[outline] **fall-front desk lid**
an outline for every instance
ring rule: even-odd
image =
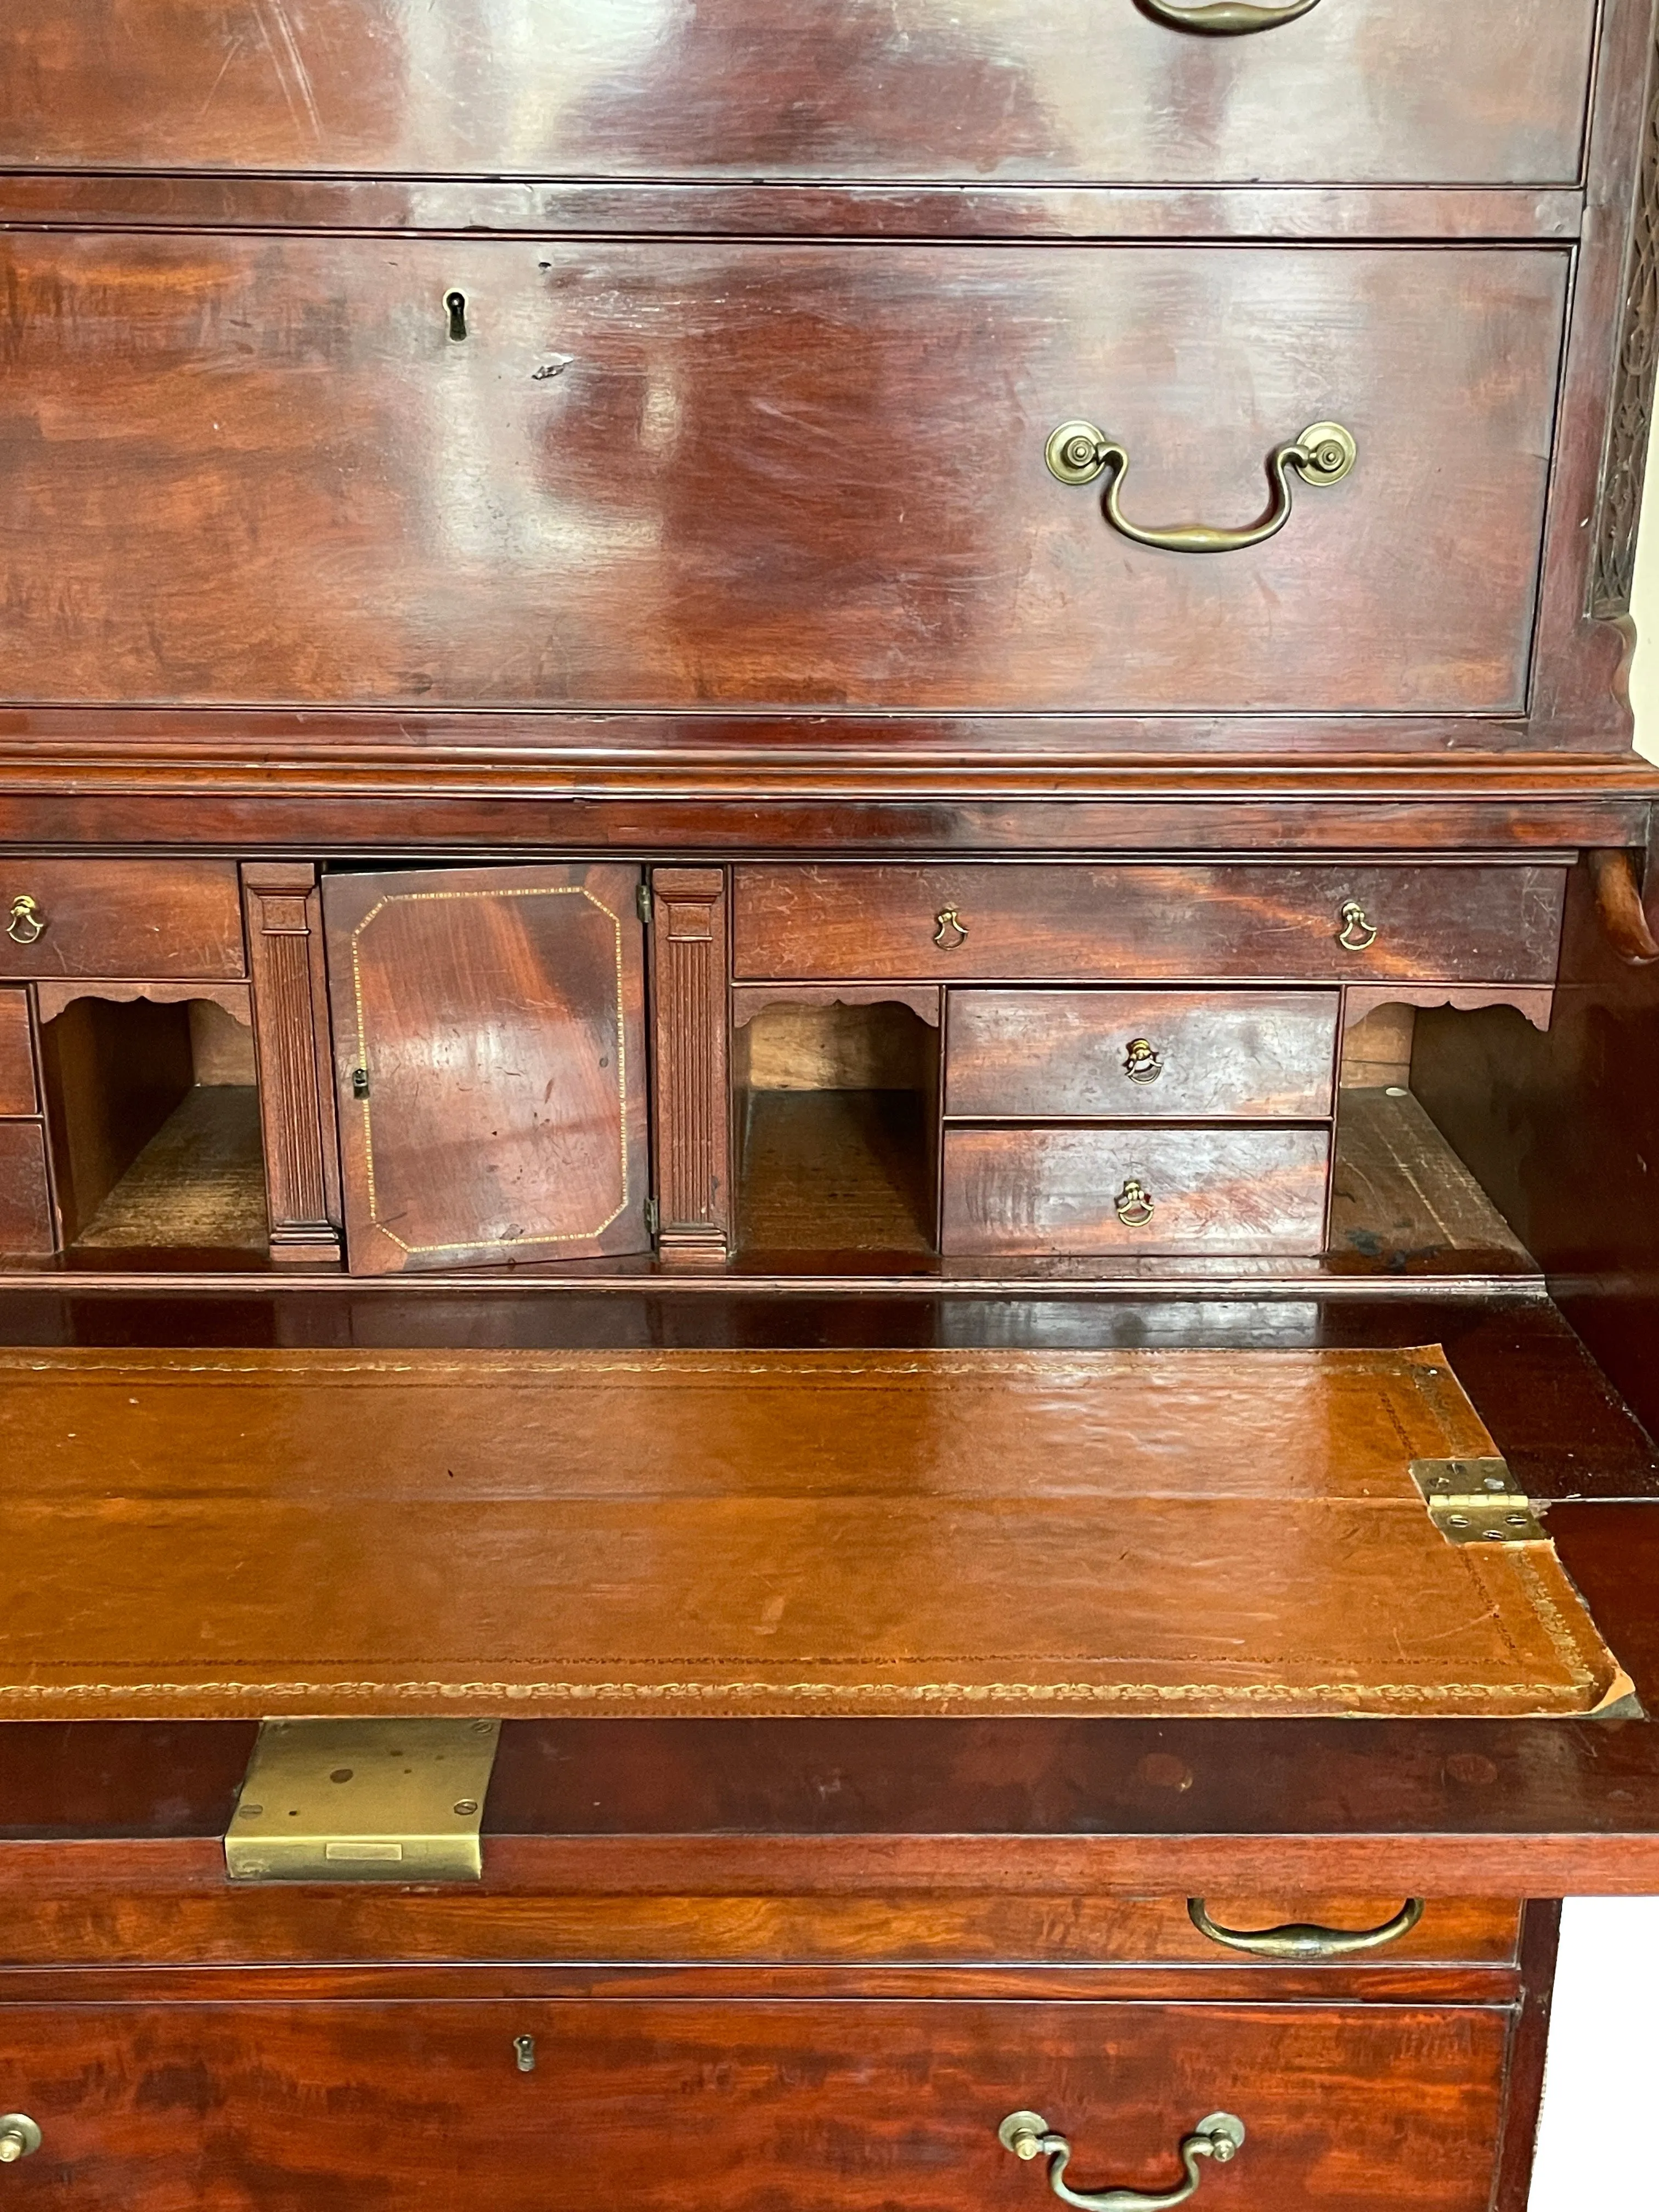
[[[1260,1351],[14,1352],[0,1354],[0,1462],[7,1469],[7,1601],[0,1617],[0,1717],[145,1718],[256,1715],[1064,1715],[1546,1717],[1632,1711],[1631,1686],[1438,1347],[1393,1350]]]

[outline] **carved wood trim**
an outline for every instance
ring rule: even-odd
[[[1619,618],[1630,610],[1659,353],[1659,18],[1656,18],[1634,210],[1623,291],[1622,311],[1601,486],[1589,611],[1598,618]]]
[[[1425,1009],[1447,1007],[1460,1011],[1474,1011],[1494,1006],[1509,1006],[1521,1012],[1537,1030],[1547,1032],[1553,1018],[1554,987],[1502,983],[1468,983],[1449,984],[1394,982],[1345,988],[1344,1031],[1382,1006],[1397,1005]]]
[[[1629,965],[1645,966],[1659,960],[1659,945],[1646,910],[1634,855],[1624,849],[1595,850],[1587,856],[1600,926],[1619,957]]]
[[[340,1173],[331,1059],[326,981],[317,869],[309,863],[245,864],[241,872],[252,986],[253,1021],[273,1260],[337,1265],[342,1257]]]
[[[730,1111],[728,1071],[728,958],[725,871],[718,868],[667,867],[653,870],[653,1010],[659,1255],[670,1266],[720,1266],[727,1255],[730,1218]]]
[[[53,978],[37,981],[34,985],[39,1020],[43,1023],[56,1018],[70,1005],[85,997],[116,1002],[145,1001],[158,1004],[211,1003],[222,1008],[243,1027],[252,1027],[253,1018],[248,985],[142,981],[80,981]]]
[[[858,1006],[896,1003],[904,1006],[934,1030],[941,1027],[943,988],[938,985],[874,984],[785,985],[763,983],[733,985],[731,994],[733,1029],[743,1029],[769,1007],[780,1005],[820,1006],[835,1005]]]

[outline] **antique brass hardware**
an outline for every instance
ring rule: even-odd
[[[936,917],[936,928],[933,941],[936,945],[947,950],[955,950],[966,941],[969,928],[960,920],[957,909],[953,907],[946,907],[939,911]]]
[[[1547,1539],[1535,1506],[1515,1480],[1502,1457],[1464,1460],[1416,1460],[1410,1470],[1437,1528],[1452,1544],[1538,1542]]]
[[[526,2033],[519,2035],[513,2039],[517,2070],[523,2075],[535,2071],[537,2062],[535,2037]]]
[[[453,341],[465,340],[468,335],[465,316],[466,304],[465,295],[458,289],[453,289],[445,295],[444,303],[448,319],[448,337]]]
[[[1424,1899],[1409,1898],[1398,1913],[1379,1926],[1366,1930],[1346,1931],[1310,1923],[1290,1923],[1259,1930],[1237,1930],[1212,1920],[1202,1897],[1188,1899],[1188,1914],[1196,1929],[1216,1943],[1251,1955],[1282,1960],[1339,1958],[1378,1949],[1400,1940],[1418,1924],[1425,1910]]]
[[[20,895],[12,899],[6,931],[9,939],[21,946],[34,944],[45,933],[47,922],[36,901],[27,895]]]
[[[1125,1073],[1130,1081],[1148,1085],[1159,1079],[1164,1071],[1162,1058],[1149,1040],[1139,1038],[1128,1042],[1125,1053]]]
[[[1370,921],[1364,905],[1358,901],[1349,900],[1340,908],[1337,941],[1346,950],[1355,951],[1365,950],[1375,943],[1379,933],[1377,927]]]
[[[224,1843],[228,1874],[239,1881],[475,1881],[482,1879],[481,1816],[499,1739],[499,1722],[420,1718],[394,1721],[267,1720],[262,1725]]]
[[[1085,486],[1110,471],[1102,505],[1110,526],[1133,542],[1157,550],[1190,554],[1208,554],[1241,550],[1264,542],[1282,529],[1291,514],[1292,498],[1288,473],[1292,468],[1305,483],[1315,487],[1335,483],[1350,474],[1357,458],[1357,443],[1342,425],[1325,422],[1310,426],[1297,439],[1276,449],[1267,465],[1273,495],[1267,514],[1255,524],[1231,530],[1196,523],[1145,529],[1130,522],[1121,511],[1120,497],[1130,465],[1127,449],[1089,422],[1071,421],[1055,429],[1048,441],[1044,454],[1049,471],[1062,483]]]
[[[1115,1202],[1115,1217],[1127,1227],[1139,1228],[1150,1223],[1155,1213],[1155,1200],[1139,1180],[1131,1178],[1126,1181]]]
[[[351,1088],[354,1099],[367,1100],[371,1093],[370,1078],[367,1069],[360,1066],[353,1069],[351,1073]]]
[[[1174,0],[1139,0],[1146,12],[1158,21],[1178,29],[1212,35],[1241,35],[1267,30],[1289,22],[1311,11],[1318,0],[1285,0],[1279,5],[1250,4],[1250,0],[1208,0],[1208,4],[1176,5]]]
[[[33,2154],[41,2148],[42,2135],[39,2125],[27,2114],[15,2112],[0,2115],[0,2163],[13,2163]]]
[[[1001,2145],[1024,2161],[1044,2155],[1048,2160],[1048,2179],[1053,2195],[1085,2212],[1156,2212],[1183,2203],[1196,2193],[1201,2179],[1197,2161],[1209,2157],[1219,2164],[1229,2163],[1243,2146],[1246,2133],[1243,2124],[1231,2114],[1218,2112],[1209,2115],[1177,2146],[1186,2179],[1167,2192],[1150,2193],[1124,2188],[1084,2193],[1067,2186],[1063,2179],[1073,2154],[1068,2138],[1050,2131],[1042,2116],[1022,2110],[1007,2115],[997,2130]]]

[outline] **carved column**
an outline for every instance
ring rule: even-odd
[[[725,875],[719,868],[666,867],[653,871],[654,1051],[659,1255],[666,1265],[718,1267],[727,1258],[730,1218],[730,1112],[727,1069],[728,987]]]
[[[249,953],[272,1259],[292,1263],[338,1263],[342,1255],[340,1180],[318,872],[310,863],[245,864],[241,876]]]

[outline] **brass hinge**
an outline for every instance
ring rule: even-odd
[[[647,1236],[654,1241],[658,1236],[659,1228],[659,1207],[658,1200],[654,1197],[647,1197],[643,1202],[643,1212],[644,1224]]]
[[[235,1881],[475,1881],[482,1879],[481,1819],[499,1738],[499,1722],[446,1719],[334,1720],[267,1720],[262,1724],[224,1842],[228,1876]]]
[[[1524,1543],[1547,1540],[1535,1506],[1517,1484],[1502,1457],[1417,1461],[1412,1462],[1412,1476],[1426,1503],[1435,1525],[1450,1543]]]
[[[649,884],[642,878],[636,888],[636,908],[640,921],[647,927],[651,926],[653,920],[653,894]]]

